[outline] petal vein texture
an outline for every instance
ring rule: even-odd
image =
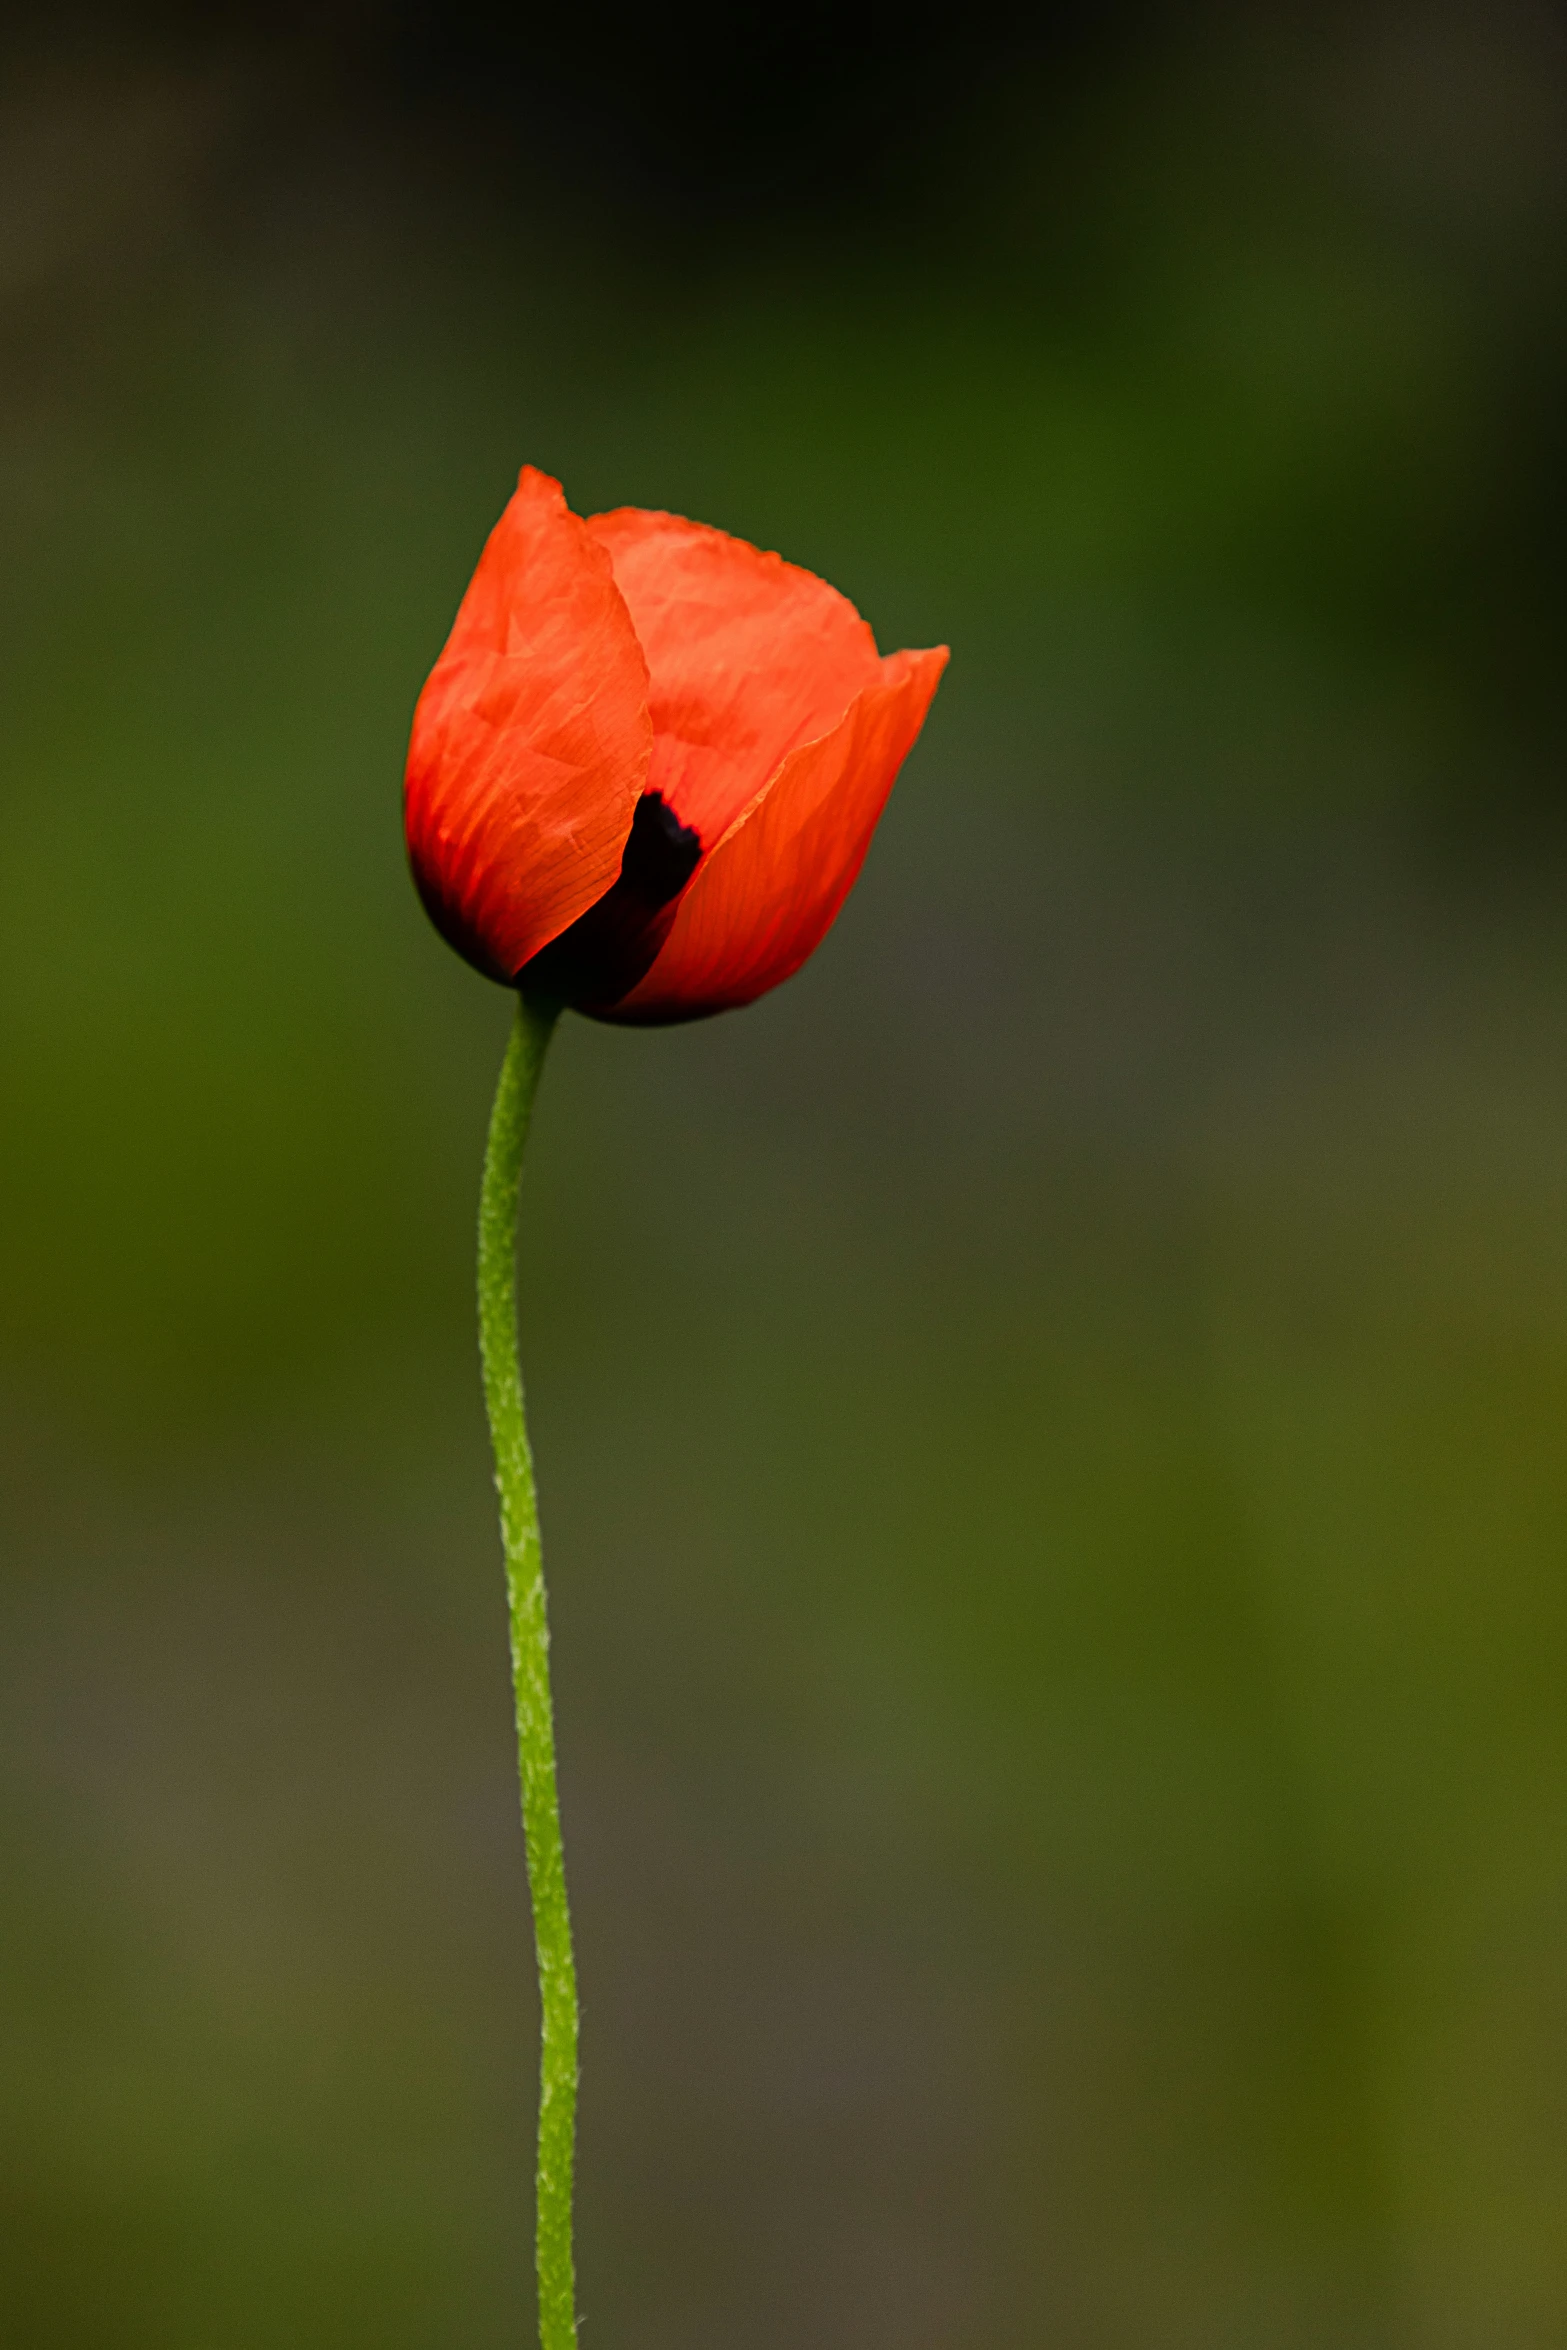
[[[647,664],[605,551],[550,478],[525,467],[519,486],[486,545],[449,638],[416,708],[405,789],[408,843],[416,880],[432,918],[452,944],[493,977],[506,981],[613,885],[652,754]]]

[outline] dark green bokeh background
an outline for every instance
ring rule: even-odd
[[[746,1014],[651,1036],[567,1023],[543,1092],[525,1209],[525,1341],[553,1582],[564,1795],[586,2010],[580,2240],[585,2343],[643,2350],[1545,2350],[1567,2339],[1567,964],[1561,644],[1567,597],[1567,48],[1552,18],[1511,9],[1134,15],[1098,21],[830,12],[766,42],[589,9],[543,22],[345,7],[286,31],[59,18],[10,55],[0,124],[4,793],[0,846],[0,2235],[0,2334],[28,2350],[494,2350],[528,2339],[532,2004],[497,1560],[469,1318],[473,1200],[507,1004],[434,940],[405,880],[396,799],[411,703],[522,459],[558,472],[576,506],[669,505],[786,551],[851,592],[887,646],[950,640],[954,664],[843,922],[802,978]]]

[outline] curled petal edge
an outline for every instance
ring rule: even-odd
[[[821,941],[854,884],[896,776],[918,735],[950,654],[942,647],[885,657],[879,679],[861,690],[836,728],[790,753],[774,776],[708,855],[682,898],[668,938],[644,979],[614,1004],[580,1006],[594,1017],[622,1024],[668,1024],[747,1004],[794,974]]]

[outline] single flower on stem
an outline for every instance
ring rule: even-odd
[[[668,514],[628,508],[584,520],[570,512],[558,482],[528,466],[490,538],[414,715],[405,786],[406,835],[415,884],[436,927],[482,973],[518,991],[518,1008],[490,1123],[478,1223],[480,1340],[507,1571],[523,1815],[542,2005],[536,2248],[541,2350],[570,2350],[576,2339],[571,2231],[578,2022],[556,1782],[545,1588],[517,1344],[515,1242],[523,1147],[545,1049],[562,1008],[629,1025],[679,1022],[748,1003],[793,974],[821,941],[853,885],[894,780],[920,729],[948,657],[946,648],[883,656],[850,602],[812,574],[717,531]]]

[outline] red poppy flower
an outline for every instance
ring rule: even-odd
[[[664,513],[627,509],[583,520],[570,512],[557,482],[529,467],[490,538],[415,713],[405,787],[406,836],[418,891],[442,935],[481,971],[613,1021],[651,1023],[691,1018],[748,1002],[794,973],[822,939],[852,885],[896,775],[917,735],[947,659],[946,648],[879,656],[870,630],[843,596],[809,573],[722,533]]]

